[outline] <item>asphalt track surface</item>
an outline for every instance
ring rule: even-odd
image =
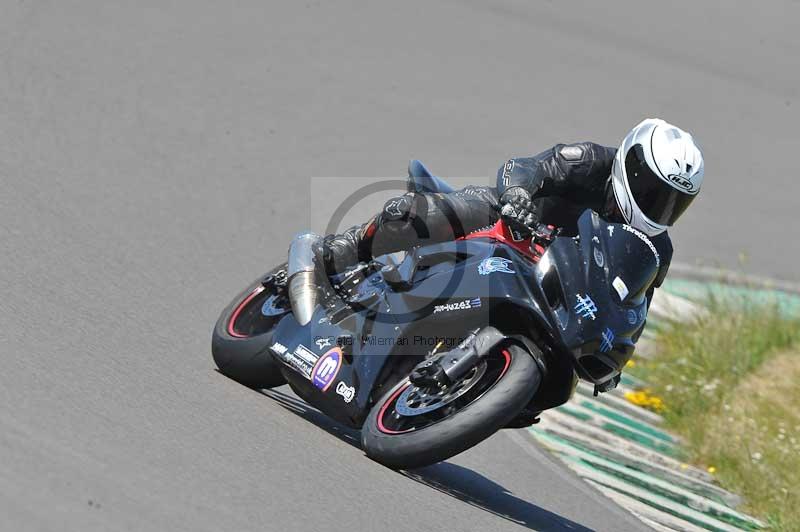
[[[402,175],[408,157],[424,159],[439,173],[486,182],[507,156],[530,154],[560,141],[591,139],[613,145],[642,116],[659,115],[694,131],[706,151],[708,185],[674,234],[677,261],[736,267],[744,254],[743,270],[798,281],[795,207],[800,186],[796,175],[800,40],[795,33],[800,7],[796,2],[672,2],[644,7],[643,3],[423,2],[224,2],[2,2],[0,9],[0,288],[0,530],[383,530],[642,529],[637,523],[532,446],[524,432],[503,432],[454,460],[405,476],[366,460],[349,431],[328,423],[281,388],[270,397],[244,388],[214,372],[209,350],[210,331],[219,311],[240,288],[283,257],[292,233],[309,226],[322,231],[330,206],[356,185],[340,177],[310,180],[312,176],[357,176],[361,181]],[[362,219],[381,203],[377,196],[360,203],[349,218]]]

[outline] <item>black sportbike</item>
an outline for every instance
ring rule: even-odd
[[[502,222],[460,240],[410,249],[398,264],[383,256],[333,276],[303,271],[305,294],[294,294],[292,263],[281,265],[251,284],[222,313],[213,332],[212,353],[220,372],[251,388],[269,388],[288,383],[297,395],[335,420],[361,430],[363,448],[369,457],[392,468],[408,469],[441,461],[470,448],[502,428],[529,426],[542,411],[563,404],[573,393],[579,376],[601,389],[616,378],[631,355],[648,312],[645,293],[657,273],[659,257],[647,236],[624,224],[607,223],[590,210],[580,217],[577,235],[560,235],[544,227],[522,240]],[[427,175],[427,190],[447,190],[447,185]],[[300,296],[307,298],[304,309],[289,301]]]

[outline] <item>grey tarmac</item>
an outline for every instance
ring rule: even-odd
[[[662,116],[694,132],[706,151],[706,190],[674,231],[677,262],[727,267],[797,283],[796,207],[800,181],[796,176],[800,38],[795,30],[800,4],[788,1],[620,3],[447,0],[443,2],[191,1],[0,1],[0,402],[0,529],[5,530],[517,530],[640,530],[642,525],[523,438],[503,433],[449,462],[403,476],[365,459],[354,433],[332,424],[281,389],[262,395],[216,374],[210,355],[210,332],[219,311],[243,286],[284,257],[291,235],[308,227],[321,232],[339,201],[370,180],[402,177],[408,158],[419,158],[458,184],[487,183],[507,157],[532,154],[561,141],[590,139],[613,145],[643,116]],[[359,201],[344,222],[362,221],[390,195],[387,190]]]

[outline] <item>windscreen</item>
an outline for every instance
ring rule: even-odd
[[[608,274],[608,280],[619,301],[624,304],[638,304],[642,302],[646,292],[656,277],[660,264],[660,257],[652,241],[643,233],[627,225],[615,224],[607,227],[609,233],[604,242],[609,263]]]

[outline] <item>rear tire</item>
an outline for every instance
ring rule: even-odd
[[[494,384],[475,400],[448,417],[427,426],[407,432],[388,434],[381,420],[387,413],[387,409],[393,408],[392,401],[396,401],[400,391],[410,384],[405,379],[382,397],[371,410],[362,429],[362,443],[368,457],[394,469],[409,469],[425,466],[447,459],[476,445],[506,425],[528,404],[537,390],[541,379],[541,373],[531,354],[524,348],[517,345],[510,345],[502,349],[510,354],[511,360],[505,371]]]
[[[232,336],[228,327],[232,317],[242,302],[262,286],[261,281],[268,273],[256,280],[241,293],[224,309],[216,323],[212,336],[212,355],[219,371],[228,377],[246,386],[257,389],[275,387],[286,383],[277,363],[268,348],[272,344],[273,328],[265,332],[249,336]],[[277,271],[286,265],[273,269],[270,273]]]

